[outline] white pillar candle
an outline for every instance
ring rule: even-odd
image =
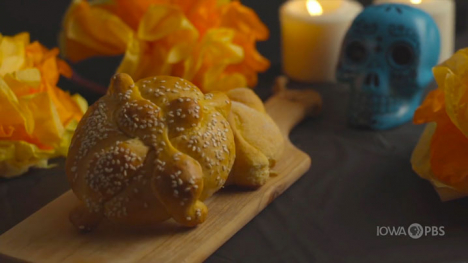
[[[455,4],[454,0],[374,0],[374,4],[391,3],[401,3],[410,5],[421,9],[430,14],[435,21],[438,26],[440,32],[441,40],[441,50],[440,57],[439,61],[444,61],[450,57],[454,54],[455,42]]]
[[[280,9],[280,17],[282,36],[282,46],[283,68],[284,73],[294,80],[306,82],[334,82],[336,68],[343,39],[346,32],[354,19],[362,10],[362,5],[352,0],[292,0],[284,3]]]

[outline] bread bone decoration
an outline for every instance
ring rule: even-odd
[[[260,99],[249,89],[241,88],[225,93],[210,93],[203,95],[193,84],[180,78],[167,76],[143,79],[135,83],[127,74],[118,74],[113,79],[107,94],[90,107],[77,128],[70,148],[66,166],[67,174],[73,190],[83,204],[70,213],[70,221],[81,231],[91,231],[104,217],[114,222],[136,225],[147,225],[164,221],[172,217],[182,225],[195,226],[203,222],[208,214],[203,201],[221,188],[230,176],[229,183],[250,187],[259,187],[266,182],[283,149],[284,139],[275,123],[267,114]]]

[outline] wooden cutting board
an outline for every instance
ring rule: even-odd
[[[292,145],[288,138],[283,157],[274,168],[278,175],[269,180],[266,185],[257,190],[224,189],[205,201],[209,211],[207,221],[195,228],[186,228],[178,225],[172,220],[151,228],[124,228],[109,224],[101,224],[94,232],[86,234],[78,233],[68,220],[68,212],[79,203],[73,193],[69,191],[47,205],[5,233],[0,236],[0,253],[13,258],[33,262],[164,262],[202,262],[305,173],[309,169],[311,162],[309,156]],[[319,113],[321,103],[320,96],[312,90],[294,91],[281,88],[276,88],[275,95],[266,102],[267,111],[277,123],[286,137],[292,128],[309,114]]]

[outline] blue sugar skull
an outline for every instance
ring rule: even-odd
[[[383,4],[368,7],[356,18],[345,36],[337,71],[337,81],[350,84],[351,90],[348,117],[349,123],[353,126],[380,130],[389,129],[400,125],[412,119],[414,112],[420,103],[425,88],[432,80],[432,68],[437,64],[440,51],[440,38],[437,26],[430,15],[421,10],[406,5],[396,4]]]

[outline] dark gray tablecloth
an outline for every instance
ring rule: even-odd
[[[305,175],[210,257],[207,262],[392,262],[463,262],[468,259],[468,199],[464,199],[442,203],[428,182],[419,178],[411,169],[409,157],[424,127],[409,123],[391,131],[377,132],[352,129],[346,126],[345,117],[348,90],[341,85],[311,85],[323,95],[324,103],[323,113],[319,118],[303,121],[291,134],[292,142],[312,157],[312,167]],[[64,173],[64,159],[57,159],[55,168],[48,170],[33,170],[18,179],[0,180],[0,233],[4,232],[69,189]],[[56,13],[37,13],[45,7],[37,1],[28,0],[27,16],[13,9],[15,5],[26,5],[20,1],[15,4],[0,1],[0,31],[10,34],[24,30],[32,31],[34,39],[38,39],[51,46],[55,43],[56,30],[67,1],[54,1],[56,5],[48,6]],[[270,93],[270,87],[275,77],[281,73],[279,60],[279,37],[277,9],[282,0],[260,1],[243,1],[256,9],[272,31],[271,41],[259,45],[261,52],[271,59],[272,67],[267,73],[260,76],[259,86],[256,90],[264,100]],[[425,226],[445,226],[445,237],[424,237],[414,240],[406,236],[377,236],[377,226],[408,226],[414,222]],[[105,84],[113,70],[113,66],[93,68],[92,61],[75,66],[89,77]],[[74,92],[80,91],[92,102],[97,96],[83,91],[69,82],[61,82],[61,86]],[[458,47],[467,45],[466,37],[458,37]],[[50,23],[55,32],[43,31],[44,23]],[[305,88],[311,86],[292,83],[291,88]],[[0,257],[0,262],[8,262],[5,258]],[[16,22],[22,26],[15,27]],[[117,62],[118,58],[109,61]]]
[[[336,85],[314,87],[322,93],[324,100],[323,112],[320,118],[307,120],[297,127],[291,134],[292,142],[312,157],[312,167],[304,176],[212,256],[208,262],[298,262],[442,262],[450,262],[468,259],[466,244],[468,240],[468,201],[464,200],[442,203],[429,183],[419,178],[411,169],[410,156],[424,127],[409,123],[391,131],[377,132],[351,129],[345,125],[347,90]],[[407,236],[377,236],[377,226],[404,226],[406,230],[413,222],[426,226],[444,226],[445,236],[425,237],[415,240]]]

